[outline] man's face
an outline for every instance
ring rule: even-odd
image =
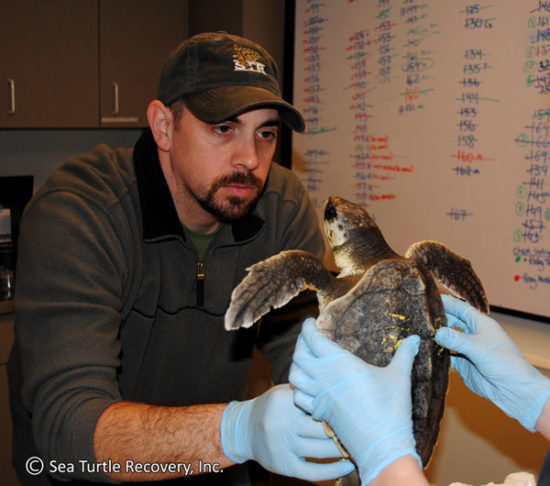
[[[188,218],[201,218],[201,221],[230,221],[240,218],[249,212],[259,197],[263,189],[274,153],[280,124],[277,110],[268,108],[257,109],[243,113],[232,119],[216,124],[210,124],[200,121],[184,107],[182,115],[174,128],[171,149],[171,171],[169,184],[181,217],[185,213],[184,224],[189,225]]]

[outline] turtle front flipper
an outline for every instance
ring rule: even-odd
[[[233,291],[230,304],[225,316],[225,329],[231,330],[250,326],[273,308],[278,308],[283,306],[302,291],[308,289],[316,290],[321,289],[330,284],[334,278],[323,266],[321,262],[311,253],[300,250],[287,250],[253,265],[248,269],[249,273]]]
[[[418,260],[432,275],[441,284],[455,295],[465,300],[482,312],[489,313],[489,304],[480,280],[473,268],[470,261],[454,252],[442,243],[431,241],[421,241],[410,246],[405,254],[405,258],[410,258]]]

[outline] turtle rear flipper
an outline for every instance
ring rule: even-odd
[[[360,486],[361,482],[356,468],[355,470],[350,473],[347,475],[336,480],[335,485],[336,486]]]
[[[405,253],[405,258],[412,258],[420,261],[425,268],[429,271],[436,280],[455,295],[465,300],[482,312],[489,313],[489,304],[480,280],[469,261],[456,253],[441,243],[433,241],[423,241],[412,244]]]
[[[249,327],[272,309],[282,307],[302,291],[308,289],[317,290],[330,284],[335,279],[323,266],[321,262],[311,253],[300,250],[287,250],[251,266],[248,274],[233,291],[230,305],[225,315],[225,327],[228,331],[242,327]]]

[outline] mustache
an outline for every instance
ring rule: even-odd
[[[214,191],[224,186],[233,184],[237,184],[251,186],[256,188],[261,189],[263,185],[261,180],[254,175],[250,172],[237,172],[229,175],[222,176],[215,181],[212,187]]]

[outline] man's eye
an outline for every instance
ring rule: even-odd
[[[277,133],[276,131],[268,130],[264,130],[259,132],[259,137],[265,140],[269,140],[274,139],[277,137]]]
[[[227,125],[223,124],[225,125],[215,125],[213,128],[213,130],[219,134],[226,134],[230,132],[231,130],[231,126]]]

